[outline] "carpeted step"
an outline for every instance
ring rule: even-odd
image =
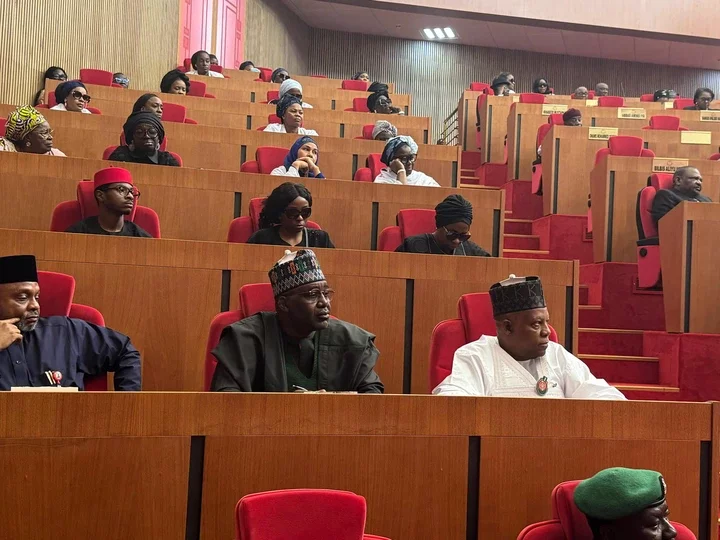
[[[532,235],[506,234],[503,235],[503,245],[504,249],[539,250],[539,237]]]
[[[630,384],[657,384],[659,380],[659,359],[655,357],[579,354],[578,356],[588,367],[595,376],[615,383]]]
[[[506,193],[506,209],[512,210],[511,217],[525,219],[535,219],[543,216],[543,202],[541,197],[531,193],[531,182],[522,180],[513,180],[502,185],[501,187]]]
[[[465,169],[474,170],[481,166],[482,162],[482,153],[479,151],[463,151],[461,155],[461,169]]]
[[[643,330],[632,330],[596,328],[578,328],[578,349],[580,354],[609,355],[618,355],[643,356]]]
[[[680,399],[680,389],[676,387],[656,385],[654,384],[638,384],[610,383],[623,393],[628,399],[635,400],[651,400],[655,401],[659,400],[670,401],[674,401]]]
[[[506,258],[529,259],[549,259],[550,255],[549,251],[535,250],[513,249],[503,249],[503,257]]]
[[[504,234],[519,234],[528,235],[532,234],[532,220],[521,219],[507,218],[506,216],[505,221]]]
[[[580,285],[579,288],[579,304],[582,305],[587,305],[589,302],[589,287],[585,285]]]

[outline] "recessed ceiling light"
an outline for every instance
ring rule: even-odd
[[[449,26],[443,29],[438,27],[433,29],[429,28],[425,28],[422,32],[427,39],[457,39],[457,34]]]
[[[435,37],[435,36],[432,30],[428,28],[425,28],[423,32],[428,39],[434,39]]]
[[[454,32],[451,28],[447,27],[443,29],[448,39],[454,39],[456,36]]]
[[[445,34],[443,32],[441,28],[435,28],[434,31],[436,37],[440,39],[441,39],[445,38]]]

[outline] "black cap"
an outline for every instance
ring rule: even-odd
[[[33,255],[16,255],[12,256],[0,257],[0,284],[4,284],[24,282],[38,282],[36,260]]]
[[[489,292],[493,308],[493,315],[498,316],[504,314],[546,307],[541,280],[537,276],[517,277],[511,274],[509,278],[491,286]]]

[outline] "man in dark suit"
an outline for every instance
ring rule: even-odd
[[[678,168],[675,172],[673,178],[673,185],[671,189],[662,189],[658,191],[654,199],[651,211],[653,219],[656,223],[666,214],[681,202],[685,201],[702,202],[712,202],[710,198],[701,194],[702,188],[702,176],[698,169],[687,166]]]

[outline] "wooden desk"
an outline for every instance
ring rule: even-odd
[[[7,468],[0,513],[7,538],[49,538],[54,537],[119,539],[138,538],[173,540],[181,538],[228,539],[234,536],[234,506],[244,494],[265,490],[306,487],[349,490],[366,497],[368,509],[367,531],[399,540],[433,539],[462,540],[467,538],[512,539],[525,525],[551,518],[551,490],[562,481],[589,477],[605,467],[622,466],[660,470],[668,484],[668,501],[674,519],[687,525],[702,540],[717,539],[716,513],[711,505],[718,493],[712,448],[717,448],[716,403],[612,402],[411,396],[161,393],[1,394],[0,455],[14,466]],[[74,511],[57,512],[58,499]],[[526,449],[532,448],[534,459],[528,460]],[[53,519],[37,519],[37,515],[54,515]],[[552,430],[542,429],[552,417]],[[46,472],[51,458],[53,474]]]
[[[283,248],[274,246],[125,238],[2,229],[0,233],[0,255],[31,253],[38,258],[40,269],[68,273],[76,278],[75,302],[93,306],[104,314],[107,325],[129,335],[143,356],[143,390],[193,391],[202,390],[205,349],[210,321],[221,309],[234,309],[241,284],[267,281],[267,270],[282,256]],[[377,370],[389,393],[428,393],[428,356],[431,331],[437,323],[457,316],[457,301],[462,294],[488,290],[491,285],[510,274],[542,276],[547,301],[560,341],[570,350],[576,350],[577,336],[578,262],[439,256],[363,251],[317,249],[324,272],[337,292],[333,305],[333,314],[373,332],[382,355]]]
[[[720,334],[720,319],[717,315],[717,306],[720,299],[720,288],[716,284],[715,276],[717,268],[715,257],[720,236],[720,203],[698,203],[682,202],[659,221],[659,234],[661,245],[661,258],[666,328],[670,332],[685,332],[715,334]]]
[[[458,121],[459,144],[464,151],[477,151],[476,142],[476,132],[477,134],[476,123],[478,122],[477,109],[477,99],[483,93],[465,90],[461,96],[457,107]]]
[[[553,126],[543,141],[543,203],[545,215],[552,214],[562,214],[581,215],[587,213],[587,195],[589,191],[588,178],[593,167],[597,150],[607,147],[607,140],[589,140],[589,127]],[[713,151],[713,145],[720,144],[720,132],[712,133],[713,143],[708,145],[686,144],[681,143],[682,132],[647,130],[620,129],[618,134],[644,138],[647,147],[655,152],[657,157],[669,158],[706,160]]]
[[[668,109],[657,111],[648,111],[646,120],[637,120],[619,119],[616,114],[608,113],[606,109],[596,108],[590,109],[592,116],[589,121],[591,125],[602,127],[616,127],[636,129],[641,129],[649,124],[650,119],[652,115],[675,116],[681,118],[681,126],[696,131],[720,131],[720,122],[716,121],[700,121],[700,111],[688,111],[684,110]]]
[[[652,173],[652,159],[615,156],[610,156],[591,171],[590,178],[593,214],[593,246],[595,262],[637,262],[636,243],[638,237],[636,215],[638,193],[647,185],[648,178]],[[720,200],[720,162],[713,162],[705,160],[690,160],[689,165],[698,168],[703,176],[703,193],[715,201]]]
[[[291,78],[298,81],[303,85],[314,86],[318,88],[331,89],[340,89],[342,85],[343,79],[336,79],[324,77],[318,77],[299,75],[291,72]],[[244,81],[250,82],[258,78],[260,74],[251,72],[234,69],[225,68],[222,74],[233,79],[240,78]],[[394,93],[394,83],[388,83],[390,93]]]

